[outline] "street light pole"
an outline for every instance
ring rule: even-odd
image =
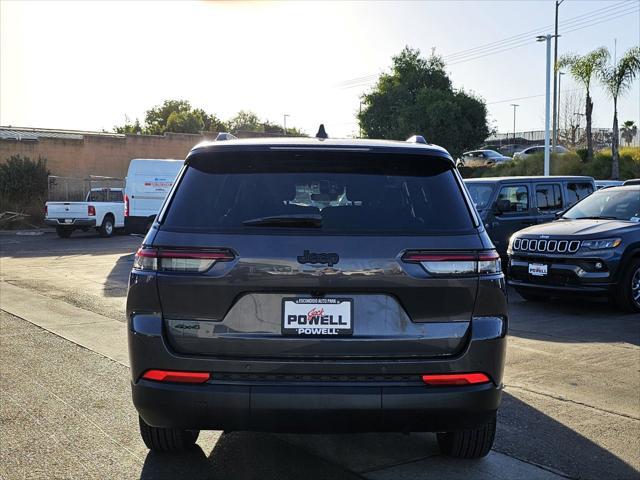
[[[554,75],[553,98],[553,137],[552,142],[554,151],[557,144],[557,130],[556,117],[558,108],[556,102],[557,94],[557,72],[556,65],[557,67],[558,41],[558,11],[559,7],[563,2],[565,0],[556,0],[555,5],[555,21],[554,44],[554,58],[553,71]]]
[[[284,114],[284,133],[285,137],[287,135],[287,131],[286,122],[288,116],[291,116],[287,114]]]
[[[545,118],[545,138],[544,161],[544,175],[549,177],[550,171],[550,153],[549,148],[550,138],[550,134],[549,130],[550,126],[550,98],[551,94],[550,90],[551,58],[551,39],[555,36],[548,34],[545,36],[536,36],[538,42],[546,41],[546,73]]]
[[[561,127],[560,126],[561,99],[561,77],[566,74],[563,72],[558,72],[558,90],[557,97],[558,101],[557,110],[556,136],[556,143],[553,147],[555,152],[555,147],[557,144],[558,134]]]
[[[516,104],[511,104],[511,105],[513,108],[513,138],[514,148],[515,150],[515,146],[516,122],[516,108],[520,105]]]

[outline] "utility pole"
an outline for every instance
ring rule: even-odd
[[[513,134],[514,152],[515,150],[515,143],[516,127],[516,108],[520,106],[517,104],[511,104],[510,106],[514,107],[513,108]]]
[[[550,90],[551,62],[551,39],[555,36],[548,34],[545,36],[537,36],[536,38],[538,42],[546,41],[546,80],[545,113],[545,138],[544,161],[544,175],[549,177],[550,171],[550,134],[549,130],[550,126],[550,100],[551,94]]]
[[[556,0],[555,5],[555,21],[554,44],[554,60],[553,69],[554,75],[553,98],[553,141],[552,139],[553,151],[554,151],[557,144],[557,127],[556,120],[558,105],[557,107],[556,99],[558,94],[557,91],[557,69],[558,43],[558,13],[559,7],[563,2],[565,0]]]
[[[284,115],[284,125],[283,123],[284,129],[284,134],[286,137],[287,133],[287,129],[286,125],[287,117],[291,115],[285,114]]]

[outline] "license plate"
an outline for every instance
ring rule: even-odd
[[[535,276],[546,276],[548,273],[548,266],[545,264],[529,264],[528,267],[528,271],[530,275]]]
[[[64,223],[69,224],[73,222],[73,219],[64,219]]]
[[[353,334],[353,300],[345,298],[283,298],[282,335],[308,336],[347,336]]]

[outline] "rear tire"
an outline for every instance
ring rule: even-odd
[[[516,289],[516,291],[524,300],[532,302],[539,302],[545,300],[546,297],[542,295],[533,293],[519,289]]]
[[[486,424],[480,428],[451,432],[437,433],[437,439],[441,452],[446,455],[457,458],[470,459],[476,459],[486,456],[490,451],[494,442],[496,426],[496,418],[494,413],[493,418]]]
[[[101,237],[111,237],[113,234],[115,229],[114,226],[114,218],[109,214],[104,217],[102,224],[98,230]]]
[[[636,258],[631,260],[629,264],[621,276],[614,299],[617,306],[624,311],[631,312],[640,312],[640,259]]]
[[[61,238],[68,238],[72,235],[73,229],[68,227],[56,227],[56,231],[57,235]]]
[[[139,416],[139,424],[141,437],[146,446],[151,450],[158,452],[181,452],[186,450],[194,445],[199,435],[199,430],[190,430],[175,428],[167,428],[153,427],[149,425]]]

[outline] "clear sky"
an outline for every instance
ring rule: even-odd
[[[488,102],[491,124],[501,131],[512,131],[512,103],[518,103],[517,131],[544,128],[544,96],[526,97],[544,94],[545,47],[533,38],[539,33],[552,33],[554,1],[333,2],[142,2],[96,1],[76,2],[0,0],[0,125],[96,130],[111,129],[127,117],[143,119],[145,110],[169,98],[184,99],[226,120],[241,109],[253,110],[262,118],[281,123],[284,113],[289,115],[287,122],[313,135],[319,123],[324,122],[331,137],[357,134],[356,114],[360,96],[371,84],[351,80],[379,73],[389,68],[392,56],[408,45],[429,54],[432,48],[444,56],[455,87],[474,92]],[[640,0],[585,1],[567,0],[560,7],[560,30],[559,53],[584,53],[603,44],[613,52],[616,39],[618,55],[640,42]],[[640,122],[640,80],[619,103],[619,119]],[[612,122],[612,104],[598,85],[594,90],[594,127],[609,127]],[[562,83],[563,93],[577,88],[566,75]]]

